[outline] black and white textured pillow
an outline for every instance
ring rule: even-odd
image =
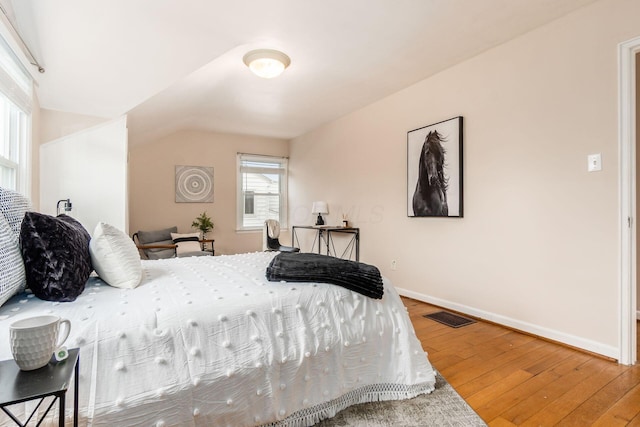
[[[18,239],[14,234],[9,225],[5,217],[0,212],[0,305],[4,304],[12,296],[24,290],[26,280],[24,266],[18,243]]]
[[[17,239],[19,237],[21,224],[22,221],[26,212],[31,210],[31,201],[23,195],[15,191],[0,187],[0,212],[4,215]]]
[[[37,297],[45,300],[66,302],[75,300],[83,291],[87,280],[93,269],[89,250],[90,236],[86,229],[75,219],[66,215],[55,217],[34,212],[27,212],[22,223],[20,238],[20,245],[24,262],[27,285]]]

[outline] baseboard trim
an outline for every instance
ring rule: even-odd
[[[438,298],[426,295],[402,288],[395,288],[400,295],[431,304],[435,305],[485,320],[546,339],[610,358],[617,361],[619,356],[619,349],[605,344],[586,339],[515,319]],[[638,317],[640,320],[640,311],[638,311]]]

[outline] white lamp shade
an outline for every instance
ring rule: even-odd
[[[312,209],[312,213],[317,214],[328,214],[329,212],[327,203],[323,201],[315,201],[317,202],[313,202]]]

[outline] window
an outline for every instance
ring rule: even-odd
[[[26,150],[23,150],[26,144],[26,140],[28,117],[27,115],[0,93],[0,186],[26,193],[24,184],[25,164]]]
[[[28,196],[30,191],[30,164],[29,160],[30,144],[30,132],[32,97],[32,80],[30,75],[22,66],[20,62],[4,39],[0,36],[0,186],[18,191]]]
[[[286,206],[287,194],[287,170],[288,158],[253,155],[238,153],[237,158],[237,176],[238,182],[237,189],[238,211],[237,230],[246,230],[261,229],[266,219],[277,219],[283,228],[287,226],[287,210]]]

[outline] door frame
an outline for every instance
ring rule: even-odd
[[[619,107],[618,120],[619,178],[619,224],[620,244],[619,309],[619,363],[627,365],[633,364],[637,361],[636,346],[637,336],[636,313],[637,307],[636,300],[637,296],[636,229],[636,160],[636,55],[640,50],[640,36],[619,44],[618,49],[618,67],[619,71],[618,92]]]

